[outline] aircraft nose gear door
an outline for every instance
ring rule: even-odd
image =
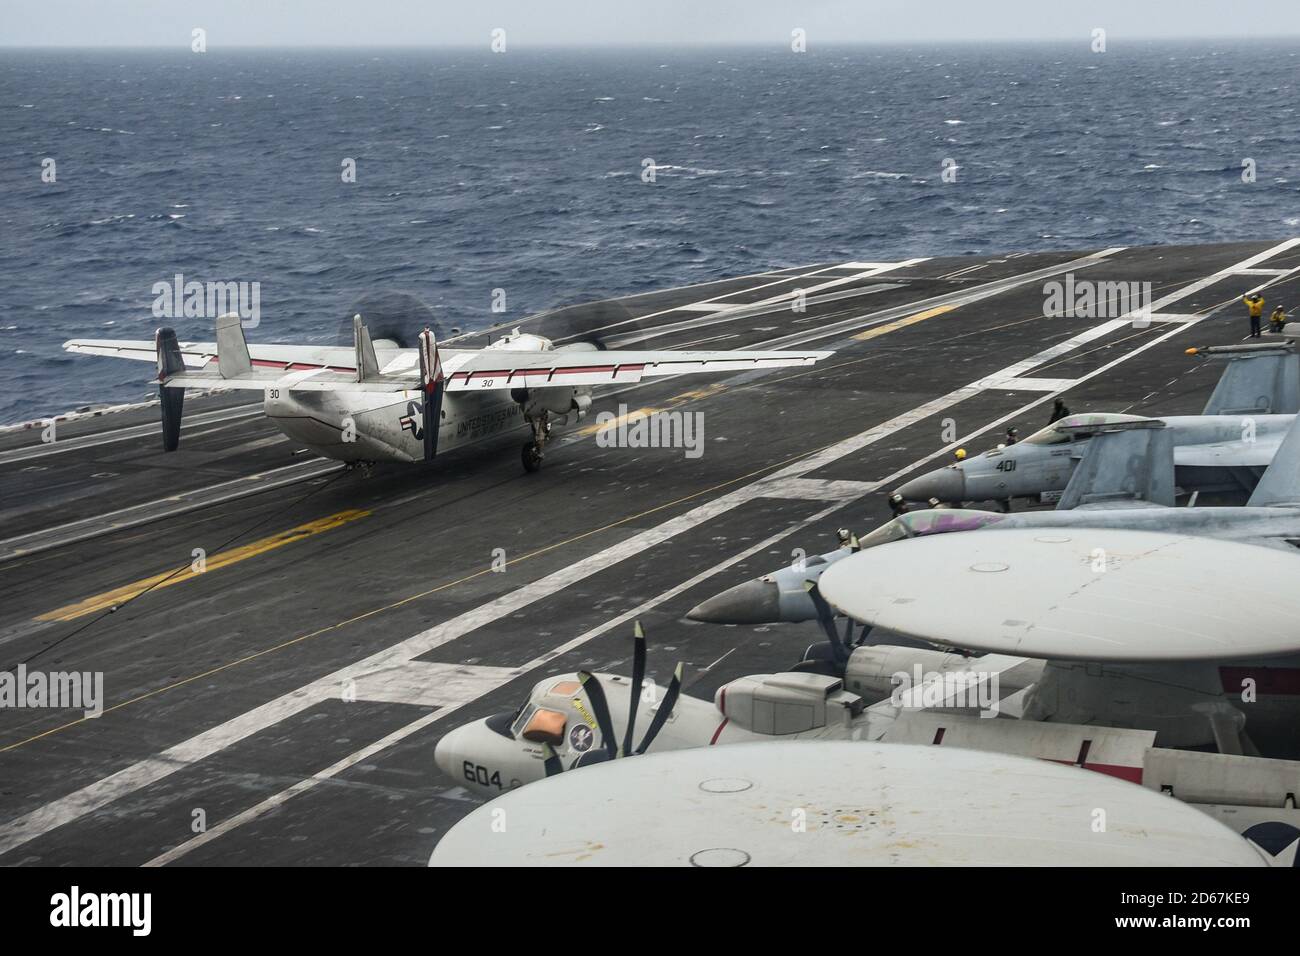
[[[526,420],[532,429],[533,438],[524,444],[522,450],[522,463],[525,471],[530,473],[538,471],[541,467],[544,455],[544,447],[549,438],[551,430],[551,424],[549,411],[543,409],[538,415],[534,416],[525,415]]]

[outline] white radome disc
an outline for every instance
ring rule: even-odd
[[[1017,865],[1040,866],[1262,866],[1264,858],[1236,833],[1203,813],[1164,794],[1088,770],[1028,758],[953,748],[860,742],[792,741],[752,743],[682,750],[626,758],[560,774],[510,792],[481,807],[453,826],[433,851],[430,866],[576,865],[581,866],[804,866]]]
[[[830,566],[819,579],[821,594],[837,609],[859,621],[920,640],[973,650],[1046,659],[1104,661],[1222,660],[1300,652],[1300,589],[1291,585],[1300,569],[1300,556],[1276,549],[1209,538],[1126,530],[1056,527],[1049,529],[986,529],[921,537],[864,550]]]

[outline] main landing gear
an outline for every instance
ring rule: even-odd
[[[534,438],[524,444],[521,451],[522,464],[526,472],[532,473],[537,471],[541,468],[544,456],[544,447],[550,436],[551,424],[548,412],[543,411],[537,418],[526,416],[526,420],[532,429]]]

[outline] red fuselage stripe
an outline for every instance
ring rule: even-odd
[[[1292,696],[1300,695],[1300,668],[1274,667],[1220,667],[1219,672],[1224,693],[1235,695],[1240,694],[1244,689],[1244,681],[1253,679],[1256,692],[1260,695],[1269,695]]]
[[[716,744],[723,730],[729,722],[729,717],[724,717],[723,721],[718,726],[710,741],[710,746]]]

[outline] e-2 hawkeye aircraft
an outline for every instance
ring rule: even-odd
[[[1300,357],[1291,338],[1280,338],[1275,342],[1188,349],[1188,354],[1228,363],[1200,415],[1163,416],[1157,419],[1173,430],[1176,487],[1184,493],[1225,494],[1232,504],[1249,493],[1262,470],[1267,466],[1300,407]],[[1041,500],[1063,491],[1093,436],[1115,424],[1154,420],[1115,412],[1070,415],[1015,443],[1003,445],[920,475],[899,486],[896,492],[904,501],[954,503],[1009,500],[1019,498]]]
[[[455,782],[490,799],[572,770],[587,776],[593,765],[635,757],[648,763],[678,751],[705,750],[718,756],[708,777],[721,779],[733,744],[774,746],[773,759],[793,743],[811,748],[849,742],[878,757],[926,748],[929,765],[999,766],[1000,755],[1078,767],[1175,797],[1291,860],[1300,828],[1295,796],[1300,789],[1300,762],[1156,747],[1154,731],[1017,719],[984,719],[991,716],[1018,717],[1019,702],[1041,677],[1044,661],[998,654],[969,657],[901,647],[860,647],[853,650],[842,677],[806,672],[746,675],[721,686],[711,702],[681,693],[683,670],[679,664],[666,690],[645,677],[645,640],[638,624],[631,678],[586,672],[551,675],[538,682],[520,708],[452,729],[438,742],[434,761]],[[979,750],[986,763],[960,754]],[[649,721],[638,739],[639,719]],[[847,751],[833,766],[843,767]]]
[[[400,348],[390,340],[373,341],[361,315],[353,316],[353,348],[279,344],[247,345],[239,315],[231,313],[216,319],[216,343],[179,342],[173,329],[159,328],[154,341],[75,339],[63,344],[69,352],[157,362],[164,451],[174,451],[179,445],[185,388],[235,388],[263,392],[265,415],[284,433],[321,456],[367,466],[379,461],[414,462],[430,460],[439,452],[481,441],[526,423],[533,434],[521,449],[526,471],[540,468],[553,423],[566,423],[571,412],[580,420],[589,410],[593,386],[630,384],[651,377],[701,373],[725,373],[811,364],[833,353],[814,351],[645,351],[599,350],[588,342],[555,346],[549,338],[516,331],[481,349],[440,349],[430,328],[420,333],[417,348]]]
[[[1241,833],[1157,791],[1079,769],[1003,754],[941,746],[829,741],[773,742],[653,753],[635,760],[618,760],[500,794],[456,823],[433,849],[429,866],[1119,866],[1294,866],[1298,830],[1289,824],[1261,823]]]

